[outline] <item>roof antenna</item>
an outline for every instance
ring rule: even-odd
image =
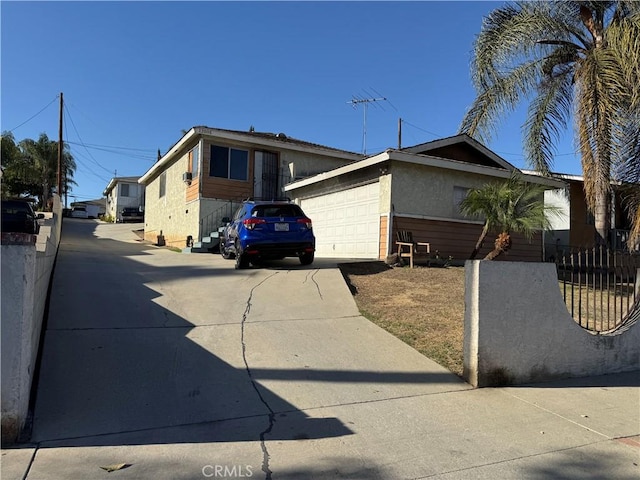
[[[359,97],[353,96],[351,101],[345,103],[351,104],[354,109],[357,108],[357,104],[363,104],[364,115],[363,118],[363,154],[366,155],[366,128],[367,110],[368,104],[381,101],[385,101],[388,100],[384,97],[359,98]]]

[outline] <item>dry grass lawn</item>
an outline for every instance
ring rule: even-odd
[[[417,267],[413,269],[406,267],[391,268],[380,262],[340,264],[342,272],[349,284],[360,312],[367,318],[405,342],[426,356],[461,376],[463,368],[464,281],[464,267],[437,268]]]

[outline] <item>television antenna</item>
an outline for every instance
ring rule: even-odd
[[[366,131],[367,109],[369,104],[373,104],[375,107],[376,102],[387,101],[387,98],[382,96],[378,93],[379,97],[375,97],[371,95],[367,99],[359,96],[353,96],[351,100],[345,103],[351,104],[355,110],[359,104],[363,104],[363,144],[362,151],[366,156]]]

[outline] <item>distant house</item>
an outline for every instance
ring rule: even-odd
[[[508,179],[518,169],[467,135],[458,135],[402,149],[389,149],[384,152],[312,177],[295,181],[284,187],[286,193],[297,201],[313,222],[318,256],[345,258],[364,258],[383,259],[396,249],[395,241],[397,232],[403,230],[412,231],[414,241],[430,242],[432,254],[437,251],[444,257],[452,257],[458,264],[468,258],[482,229],[482,221],[466,217],[460,212],[459,205],[470,189],[480,187],[492,181]],[[543,259],[542,234],[537,234],[531,243],[519,235],[514,235],[513,249],[501,260],[539,261]],[[524,174],[523,178],[527,181],[556,189],[565,187],[562,181]],[[493,247],[493,238],[489,237],[480,253],[480,258]]]
[[[139,177],[113,177],[103,192],[103,194],[106,198],[106,215],[117,219],[117,212],[121,210],[125,207],[135,207],[142,211],[145,209],[145,190],[144,186],[138,183]]]
[[[161,237],[164,244],[176,247],[186,247],[188,237],[196,241],[204,239],[217,230],[224,217],[230,217],[240,201],[249,197],[270,199],[283,196],[283,187],[296,179],[318,174],[363,159],[362,155],[291,138],[282,133],[266,133],[251,131],[238,131],[198,126],[191,129],[138,180],[146,189],[145,226],[145,239],[154,243]]]
[[[104,198],[99,199],[77,202],[72,202],[70,207],[84,206],[87,212],[88,218],[98,218],[106,214],[106,199]]]
[[[561,211],[562,215],[552,220],[552,229],[545,233],[545,253],[546,258],[556,257],[563,252],[573,249],[582,248],[592,248],[595,244],[596,234],[594,216],[588,209],[584,191],[584,177],[577,175],[554,173],[550,175],[566,183],[566,188],[545,191],[545,203],[555,206]],[[612,195],[610,219],[611,225],[609,245],[616,250],[626,250],[631,227],[631,223],[624,209],[624,201],[619,184],[612,182]],[[527,173],[535,175],[538,173],[531,171]]]

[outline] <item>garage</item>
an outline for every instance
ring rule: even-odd
[[[321,257],[378,259],[379,253],[380,216],[379,211],[380,186],[379,181],[369,184],[301,200],[301,206],[307,216],[311,218],[316,239],[316,256]]]

